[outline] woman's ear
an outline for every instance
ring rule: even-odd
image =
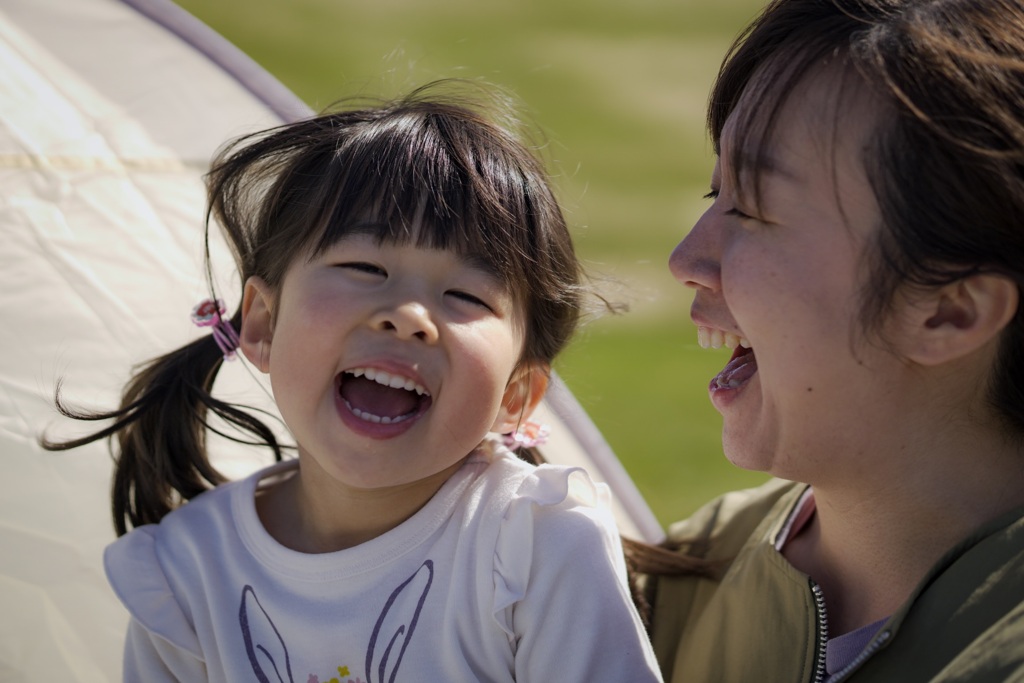
[[[905,352],[909,359],[922,365],[937,365],[968,355],[998,337],[1015,314],[1019,305],[1019,291],[1015,282],[1005,276],[987,273],[972,275],[940,288],[912,305],[911,324],[912,331]]]
[[[249,361],[263,373],[269,373],[269,361],[273,330],[273,301],[272,290],[261,278],[255,276],[248,278],[244,286],[242,306],[242,320],[240,336],[240,349]]]
[[[544,397],[549,382],[549,367],[543,364],[528,363],[517,369],[506,388],[500,409],[491,431],[501,434],[513,432],[526,420]]]

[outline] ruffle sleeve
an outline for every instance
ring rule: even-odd
[[[194,628],[175,596],[168,582],[158,557],[156,543],[156,526],[137,528],[108,546],[104,555],[104,564],[108,580],[114,591],[129,612],[135,622],[153,637],[164,640],[182,653],[201,659],[202,653]]]
[[[583,468],[546,465],[540,466],[521,483],[508,508],[497,541],[494,563],[495,592],[493,610],[493,617],[510,639],[515,637],[510,608],[526,597],[537,547],[536,526],[543,521],[563,527],[566,534],[572,535],[572,527],[596,527],[607,532],[598,534],[608,546],[619,542],[610,511],[610,494],[606,485],[594,483]],[[622,564],[621,573],[624,580],[626,570]]]
[[[606,485],[593,482],[583,469],[544,465],[525,478],[510,503],[498,535],[494,560],[494,599],[492,616],[508,638],[514,654],[516,680],[629,680],[637,683],[661,680],[654,654],[635,608],[628,586],[623,549],[610,505],[610,493]]]

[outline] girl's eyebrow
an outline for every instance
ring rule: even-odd
[[[329,228],[321,238],[311,257],[342,244],[347,240],[357,237],[364,237],[377,238],[387,230],[387,225],[379,221],[361,220],[347,225],[343,229],[333,231]]]
[[[368,220],[361,220],[351,224],[344,232],[340,239],[349,236],[366,236],[375,237],[386,231],[388,226],[380,221]]]
[[[387,228],[386,224],[379,221],[369,220],[361,220],[351,224],[339,235],[326,244],[325,249],[344,243],[347,239],[363,236],[376,238]],[[500,273],[496,271],[494,263],[480,254],[464,253],[458,253],[458,259],[460,263],[473,270],[504,286],[504,281]]]
[[[459,259],[465,266],[486,276],[498,282],[502,282],[502,279],[496,271],[494,264],[478,254],[460,254]]]

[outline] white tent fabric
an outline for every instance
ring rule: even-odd
[[[114,538],[109,511],[110,457],[102,443],[63,454],[44,453],[36,443],[42,433],[58,439],[83,433],[84,427],[58,417],[53,407],[54,384],[63,377],[65,398],[75,405],[92,408],[114,407],[130,367],[200,334],[187,318],[193,304],[205,296],[202,266],[203,173],[214,150],[232,136],[308,114],[307,108],[269,75],[217,35],[166,0],[6,0],[0,8],[0,316],[0,450],[4,473],[0,484],[0,681],[117,681],[127,616],[105,583],[101,560],[103,548]],[[612,487],[623,533],[637,539],[660,540],[663,531],[609,447],[564,384],[556,381],[538,417],[553,428],[545,454],[551,461],[581,464]],[[269,399],[239,361],[227,365],[216,388],[224,398],[272,409]],[[229,477],[242,475],[269,461],[269,455],[221,440],[214,443],[217,464]],[[236,300],[230,261],[222,244],[213,247],[227,301]]]

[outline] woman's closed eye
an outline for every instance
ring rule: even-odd
[[[742,219],[757,220],[755,217],[748,214],[738,208],[734,207],[729,209],[724,212],[726,215],[736,217]]]
[[[759,220],[759,219],[752,215],[747,213],[738,207],[734,206],[723,211],[724,215],[735,217],[740,219]],[[719,192],[720,191],[713,189],[703,196],[704,199],[716,200],[719,196]]]

